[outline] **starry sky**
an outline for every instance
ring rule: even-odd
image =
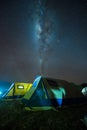
[[[8,81],[23,82],[33,82],[36,76],[40,75],[55,78],[62,79],[79,84],[85,82],[87,82],[87,0],[1,0],[0,3],[0,80]]]

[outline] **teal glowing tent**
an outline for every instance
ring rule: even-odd
[[[55,109],[57,107],[61,107],[65,105],[68,105],[79,104],[87,101],[87,97],[86,99],[85,97],[76,86],[72,86],[71,83],[68,82],[63,80],[49,78],[38,76],[40,77],[37,77],[33,83],[32,87],[30,89],[25,95],[22,99],[22,101],[24,104],[26,109],[29,110],[42,110]]]
[[[3,96],[8,90],[12,84],[12,82],[2,81],[0,81],[0,98],[4,97]]]

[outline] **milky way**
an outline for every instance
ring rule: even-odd
[[[61,79],[67,80],[71,82],[81,83],[82,82],[87,82],[87,26],[87,4],[86,0],[80,0],[82,1],[76,0],[1,0],[0,3],[0,62],[0,80],[18,81],[33,81],[36,76],[39,75],[51,77]]]
[[[50,10],[49,11],[46,5],[46,0],[39,0],[34,4],[36,4],[35,17],[36,15],[35,23],[35,27],[36,39],[38,46],[39,58],[40,70],[40,74],[43,75],[44,73],[45,65],[48,59],[48,55],[50,52],[51,50],[52,52],[52,41],[54,37],[54,23],[52,13],[51,15],[52,11],[51,13]]]

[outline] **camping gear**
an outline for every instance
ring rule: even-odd
[[[81,92],[83,93],[83,95],[87,97],[87,86],[83,88]]]
[[[6,93],[10,86],[11,86],[12,82],[2,81],[0,81],[0,98],[2,98],[2,96]]]
[[[39,76],[39,77],[36,78],[32,85],[32,86],[28,92],[27,90],[27,92],[22,99],[22,101],[24,104],[26,109],[29,110],[44,110],[53,109],[57,107],[61,107],[65,105],[69,105],[80,104],[87,101],[87,97],[86,99],[85,97],[76,86],[72,86],[72,84],[68,82],[63,80],[55,79],[44,77]]]
[[[14,99],[23,97],[28,90],[29,92],[30,87],[31,89],[32,84],[30,83],[21,83],[17,82],[15,83],[11,83],[11,84],[7,90],[2,96],[2,98],[7,99]]]

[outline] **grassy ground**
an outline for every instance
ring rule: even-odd
[[[26,111],[23,106],[19,101],[0,101],[0,130],[4,129],[14,130],[18,130],[16,129],[23,130],[85,130],[87,129],[80,119],[84,117],[84,116],[87,112],[87,105],[73,106],[75,107],[61,108],[57,111],[59,112],[48,110],[50,111],[44,111],[34,112]]]

